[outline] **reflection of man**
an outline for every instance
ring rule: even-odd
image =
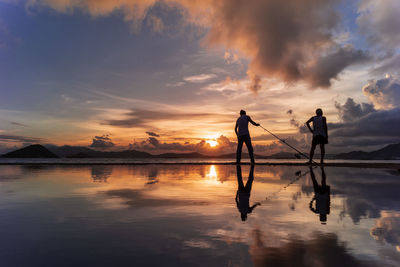
[[[241,166],[237,164],[237,172],[238,188],[235,200],[239,211],[241,214],[241,218],[244,222],[247,218],[247,214],[251,213],[256,206],[261,205],[259,202],[250,207],[249,202],[252,184],[254,179],[254,165],[252,165],[250,170],[248,179],[245,186],[244,185],[242,177]]]
[[[310,173],[313,184],[314,192],[315,193],[313,198],[310,202],[309,206],[311,211],[315,213],[319,214],[321,224],[326,224],[327,218],[327,216],[330,212],[330,186],[326,186],[326,177],[323,166],[322,168],[321,166],[322,177],[321,181],[321,185],[319,185],[315,177],[315,175],[311,166],[310,169]],[[315,200],[315,208],[313,207],[313,203]]]

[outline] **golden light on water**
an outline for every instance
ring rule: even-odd
[[[216,169],[215,165],[211,165],[209,170],[207,174],[206,175],[207,179],[206,182],[211,184],[215,184],[219,183],[218,178],[217,170]]]

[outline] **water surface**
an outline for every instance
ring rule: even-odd
[[[239,169],[230,165],[177,165],[173,166],[157,165],[135,166],[12,166],[2,165],[0,169],[0,266],[174,266],[178,265],[201,266],[400,266],[400,174],[397,170],[325,167],[324,174],[320,168],[315,168],[311,174],[308,167],[284,166],[258,166],[252,171],[249,165]]]

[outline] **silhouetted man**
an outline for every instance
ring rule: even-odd
[[[328,144],[328,131],[326,119],[323,115],[322,109],[318,108],[316,111],[316,116],[311,117],[306,123],[307,126],[310,131],[313,135],[312,144],[310,152],[308,164],[311,164],[314,154],[315,149],[318,144],[320,145],[321,156],[320,163],[322,164],[324,163],[325,149],[325,144]],[[313,128],[309,127],[311,122],[313,123]]]
[[[235,132],[238,138],[237,154],[236,155],[237,159],[236,164],[240,164],[243,142],[246,144],[251,161],[251,164],[255,164],[253,152],[253,148],[251,142],[251,140],[248,128],[248,124],[249,122],[256,126],[259,126],[260,124],[254,122],[250,117],[251,116],[247,116],[245,111],[241,109],[240,113],[240,117],[237,120],[235,127]]]
[[[238,209],[241,214],[241,220],[244,221],[247,219],[247,215],[252,212],[255,207],[259,205],[261,205],[261,203],[257,202],[257,203],[250,207],[249,202],[252,185],[254,178],[254,165],[251,166],[248,179],[245,186],[244,185],[242,177],[241,166],[237,164],[236,169],[237,167],[237,172],[238,188],[235,200]]]
[[[324,170],[325,169],[321,166],[322,179],[321,180],[321,185],[319,185],[315,177],[315,175],[311,166],[310,169],[310,174],[313,184],[314,192],[314,196],[312,200],[310,202],[309,207],[311,211],[317,214],[319,214],[320,221],[322,224],[326,224],[327,218],[327,216],[330,212],[330,186],[326,186],[326,176]],[[313,203],[315,200],[315,208],[313,207]]]

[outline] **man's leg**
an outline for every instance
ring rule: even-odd
[[[248,149],[249,156],[251,160],[252,165],[253,164],[255,163],[253,149],[251,142],[250,136],[248,135],[246,135],[244,140]]]
[[[325,149],[323,142],[322,144],[320,144],[321,157],[320,162],[321,164],[324,163]]]
[[[240,191],[244,189],[245,188],[242,177],[242,173],[240,165],[238,165],[236,166],[237,172],[237,176],[238,186],[238,190]]]
[[[315,145],[313,141],[310,151],[309,158],[309,163],[311,164],[313,159],[314,153],[316,147],[316,143]]]
[[[240,163],[241,157],[241,155],[243,143],[244,139],[243,141],[243,136],[238,136],[238,142],[236,156],[236,163]]]

